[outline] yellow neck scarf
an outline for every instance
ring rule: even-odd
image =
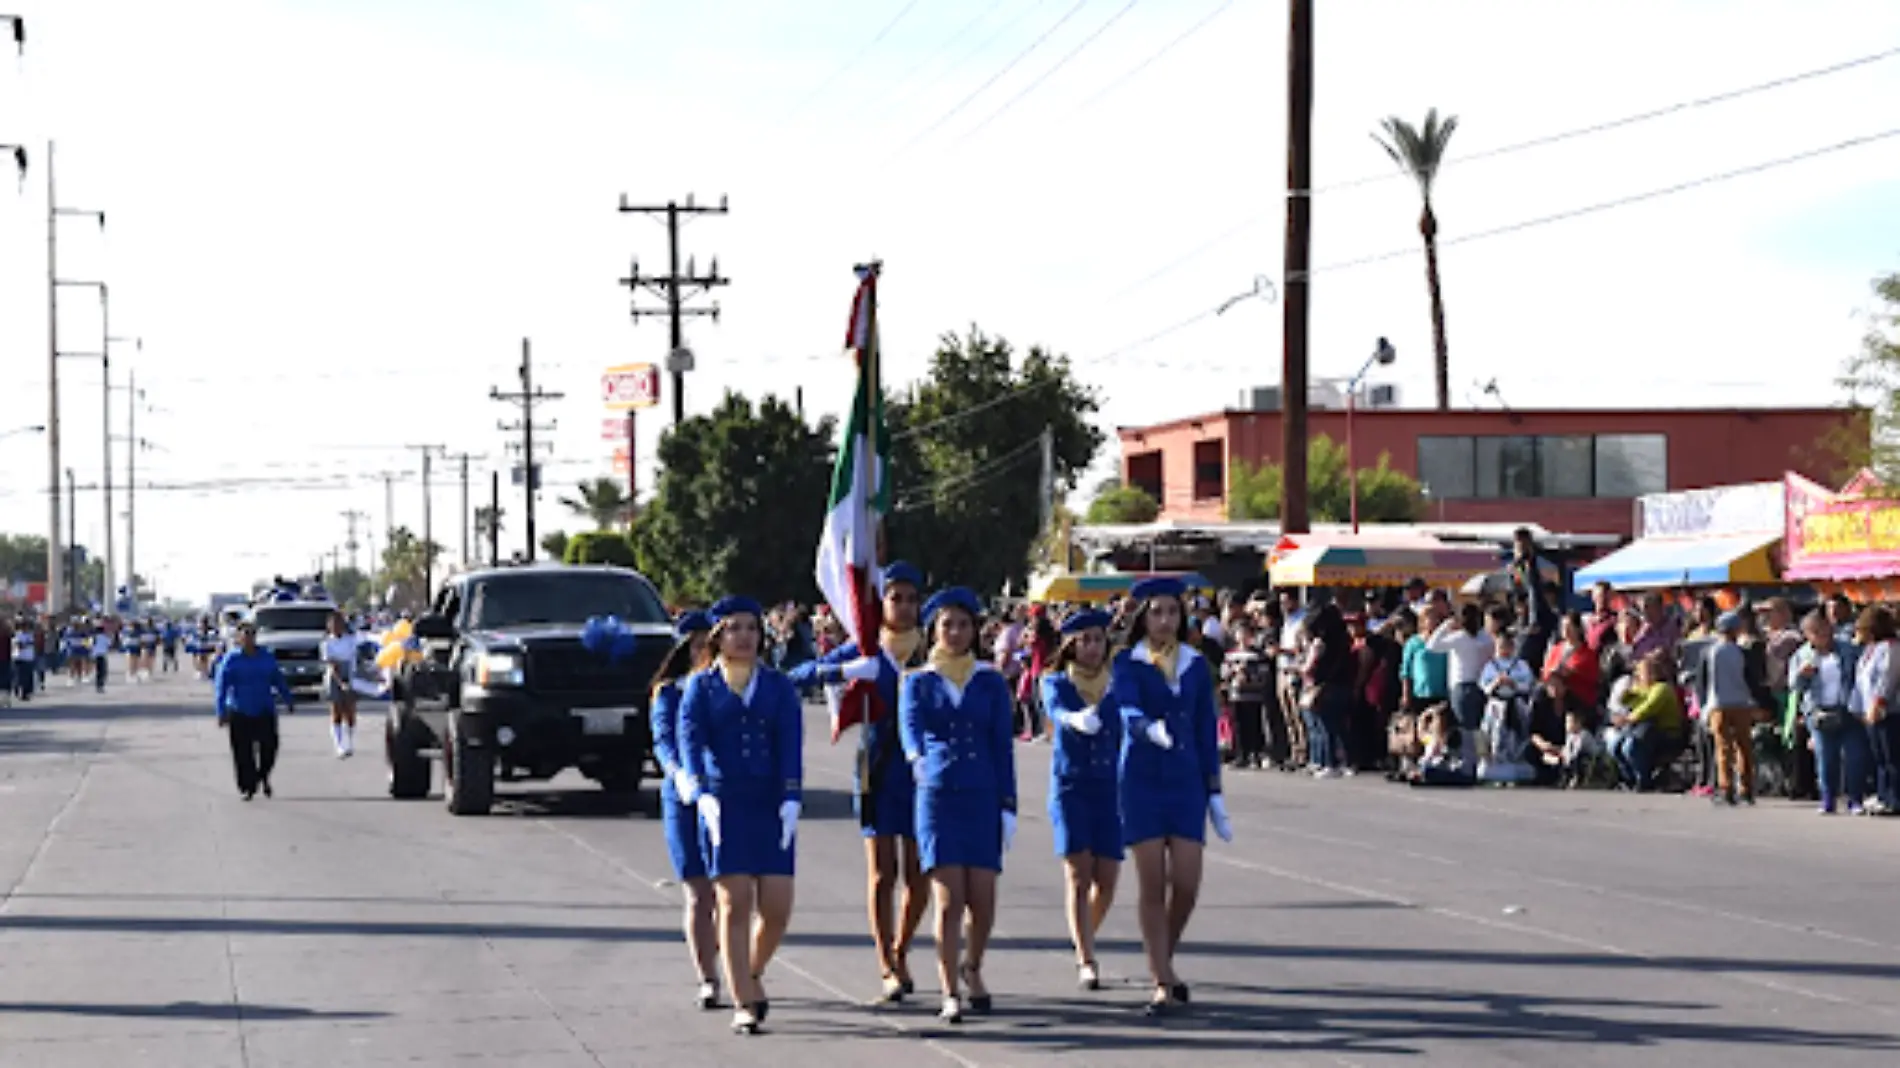
[[[930,652],[929,661],[932,667],[941,675],[959,688],[964,688],[975,671],[976,665],[973,653],[953,654],[941,646],[936,646]]]
[[[922,632],[916,628],[900,631],[885,628],[881,631],[880,644],[900,668],[912,663],[918,650],[922,643]]]
[[[1147,646],[1152,664],[1159,670],[1171,685],[1176,679],[1180,649],[1179,642],[1169,641],[1164,645],[1157,645],[1150,639]]]
[[[735,663],[721,657],[716,665],[728,689],[735,695],[743,698],[755,671],[756,662]]]
[[[1068,677],[1088,707],[1098,705],[1107,693],[1110,681],[1110,674],[1105,665],[1090,671],[1075,663],[1071,663],[1067,670]]]

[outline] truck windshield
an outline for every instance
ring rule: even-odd
[[[254,619],[260,631],[304,631],[313,632],[326,630],[332,610],[324,607],[259,607],[254,612]]]
[[[469,629],[494,629],[533,624],[570,624],[578,626],[591,617],[613,615],[627,623],[666,623],[670,620],[656,594],[646,583],[632,576],[592,571],[578,571],[568,574],[542,572],[489,578],[478,583],[471,592]]]

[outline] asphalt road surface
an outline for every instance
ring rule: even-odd
[[[240,803],[203,686],[184,679],[96,694],[63,688],[0,715],[0,1065],[190,1068],[371,1065],[621,1066],[1242,1065],[1895,1065],[1900,1047],[1900,822],[1818,816],[1786,803],[1726,812],[1687,798],[1519,790],[1419,791],[1364,778],[1323,783],[1265,772],[1229,777],[1237,843],[1210,847],[1207,884],[1179,966],[1196,991],[1191,1013],[1162,1022],[1142,1018],[1141,959],[1127,892],[1107,925],[1102,959],[1110,989],[1077,993],[1043,803],[1047,747],[1020,748],[1025,818],[1005,875],[997,941],[986,966],[999,1014],[949,1032],[933,1022],[934,996],[891,1011],[863,1007],[878,978],[864,929],[861,848],[848,808],[848,757],[812,718],[796,912],[787,946],[770,972],[771,1034],[745,1040],[727,1032],[728,1012],[696,1012],[660,830],[648,817],[610,809],[584,780],[511,796],[491,819],[453,819],[439,803],[387,800],[376,732],[368,728],[356,760],[333,759],[320,713],[286,718],[276,799]]]

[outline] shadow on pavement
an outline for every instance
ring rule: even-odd
[[[208,693],[202,703],[176,704],[65,704],[55,699],[39,698],[26,704],[16,703],[11,707],[0,711],[0,722],[27,723],[60,723],[77,724],[140,719],[168,720],[197,718],[211,720],[210,699]]]
[[[385,1018],[388,1014],[380,1012],[328,1012],[293,1006],[278,1006],[230,1003],[175,1002],[167,1004],[108,1004],[41,1002],[0,1002],[0,1016],[24,1014],[48,1014],[137,1018],[158,1018],[241,1021],[301,1020],[310,1019],[337,1020],[363,1020]]]
[[[92,753],[100,752],[112,747],[100,738],[33,728],[15,728],[11,725],[19,720],[8,712],[0,712],[0,756],[11,754],[52,753],[68,754],[77,751]]]

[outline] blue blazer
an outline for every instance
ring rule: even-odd
[[[1139,790],[1162,789],[1194,782],[1209,795],[1221,792],[1217,713],[1212,672],[1204,657],[1188,644],[1179,647],[1176,680],[1171,684],[1149,658],[1145,643],[1118,653],[1113,660],[1111,690],[1123,720],[1122,774],[1127,785]],[[1147,728],[1156,721],[1165,722],[1174,745],[1165,750],[1148,741]]]
[[[1052,782],[1057,784],[1114,783],[1117,779],[1123,726],[1121,712],[1111,686],[1096,709],[1104,724],[1094,736],[1083,735],[1058,722],[1051,770]],[[1045,673],[1040,682],[1042,705],[1052,719],[1060,712],[1078,712],[1087,707],[1086,701],[1065,673]]]
[[[723,801],[733,797],[798,801],[802,796],[803,712],[797,692],[783,675],[759,663],[743,695],[732,693],[718,669],[710,668],[691,675],[682,692],[676,744],[680,763],[699,784],[702,790]]]
[[[896,723],[903,669],[909,665],[897,665],[888,654],[879,649],[879,672],[875,684],[887,711],[886,718],[874,724],[860,726],[859,750],[864,756],[875,757],[887,746],[892,747],[891,759],[894,766],[886,769],[885,774],[909,778],[909,771],[895,750],[898,744]],[[802,663],[786,672],[786,676],[799,690],[808,690],[820,685],[842,685],[845,681],[842,672],[843,665],[860,657],[856,642],[848,642],[820,658]],[[868,785],[862,781],[866,761],[862,759],[858,762],[859,774],[858,789],[862,792]]]
[[[673,781],[673,772],[683,766],[678,743],[682,690],[678,681],[671,681],[664,684],[653,694],[650,707],[650,722],[652,730],[654,756],[662,771],[661,793],[664,799],[678,801],[677,789]]]
[[[918,789],[996,793],[1005,811],[1016,811],[1013,702],[1007,683],[998,671],[981,663],[961,690],[929,666],[906,674],[902,682],[898,705],[900,733],[906,758],[914,762]]]

